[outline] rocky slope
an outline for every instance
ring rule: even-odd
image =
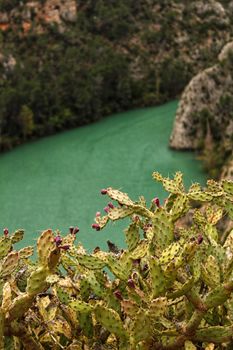
[[[232,35],[233,1],[204,1],[168,0],[120,0],[116,1],[102,0],[36,0],[32,1],[4,0],[0,4],[0,149],[7,149],[25,140],[94,121],[107,114],[135,107],[154,105],[178,97],[192,76],[216,62],[218,53]]]
[[[222,172],[222,176],[233,178],[233,76],[233,42],[230,42],[225,45],[220,53],[216,64],[198,73],[190,82],[182,95],[176,117],[173,130],[170,141],[170,147],[177,149],[188,149],[201,150],[202,158],[206,165],[207,169],[212,171],[213,175],[219,173],[219,169],[223,166]]]

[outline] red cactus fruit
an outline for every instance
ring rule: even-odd
[[[92,228],[96,230],[97,231],[101,230],[100,229],[100,225],[98,224],[94,224],[96,223],[92,224]]]
[[[62,238],[60,236],[56,236],[54,239],[55,244],[58,246],[60,246],[62,242]]]
[[[156,197],[152,200],[155,205],[159,208],[160,207],[160,203],[159,198]]]
[[[79,227],[74,227],[72,234],[73,232],[73,234],[77,234],[80,230]]]
[[[115,297],[119,300],[123,300],[123,298],[121,292],[118,290],[114,291],[114,293]]]
[[[200,244],[202,243],[204,238],[203,237],[200,233],[197,238],[197,243]]]
[[[129,288],[134,289],[135,289],[135,284],[133,280],[134,279],[129,279],[127,283],[128,283]]]
[[[102,195],[106,195],[107,193],[107,189],[102,189],[101,192]]]
[[[8,228],[4,228],[3,232],[5,237],[7,237],[9,233],[9,232]]]
[[[109,202],[108,205],[109,208],[114,209],[114,207],[113,203]]]
[[[109,211],[109,207],[105,207],[104,210],[107,214]]]

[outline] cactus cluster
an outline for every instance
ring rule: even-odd
[[[32,247],[27,247],[18,251],[13,250],[13,244],[23,237],[23,231],[20,230],[11,235],[5,231],[0,244],[1,303],[0,314],[0,349],[17,349],[118,350],[174,350],[178,349],[190,350],[201,349],[210,350],[233,349],[233,229],[223,231],[220,226],[221,221],[227,217],[230,223],[233,217],[233,182],[225,180],[218,183],[210,179],[204,189],[194,183],[186,192],[181,175],[178,171],[172,179],[164,178],[158,173],[153,173],[153,178],[161,183],[170,194],[162,206],[158,198],[153,198],[148,208],[142,196],[135,202],[126,194],[111,188],[103,189],[101,193],[110,197],[111,200],[104,209],[106,215],[102,216],[98,211],[92,228],[100,231],[110,222],[128,217],[131,222],[124,232],[127,248],[123,250],[109,243],[110,252],[101,251],[98,247],[89,255],[82,245],[74,242],[79,229],[70,227],[69,233],[62,238],[59,233],[48,230],[42,233],[37,242],[38,262],[32,262],[28,259],[33,253]],[[189,224],[184,223],[189,216]]]

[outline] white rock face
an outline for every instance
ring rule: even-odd
[[[213,0],[209,0],[205,1],[195,1],[192,5],[193,9],[198,15],[203,17],[208,16],[208,21],[218,20],[216,21],[219,23],[229,23],[229,17],[221,3],[217,1]],[[205,20],[207,20],[206,17]]]

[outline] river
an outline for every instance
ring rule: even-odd
[[[113,115],[94,124],[69,131],[18,147],[10,152],[0,155],[0,230],[7,226],[11,232],[18,228],[25,228],[25,241],[18,246],[22,247],[26,244],[34,244],[41,231],[47,228],[58,229],[63,233],[68,232],[69,226],[80,226],[80,231],[77,238],[89,251],[98,245],[103,249],[107,247],[105,242],[109,239],[122,246],[124,245],[124,235],[122,231],[126,223],[122,222],[109,225],[102,231],[96,233],[91,227],[96,210],[103,212],[103,208],[107,202],[106,196],[100,196],[100,189],[109,186],[120,189],[127,193],[135,200],[142,194],[149,201],[156,196],[162,200],[167,196],[161,186],[152,180],[152,171],[160,171],[164,176],[173,175],[178,169],[184,173],[185,182],[187,186],[194,182],[205,183],[206,177],[202,169],[200,162],[196,160],[193,153],[172,151],[167,147],[177,106],[177,100],[158,107],[141,109]]]

